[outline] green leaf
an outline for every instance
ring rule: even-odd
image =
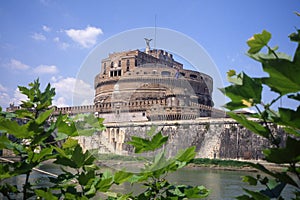
[[[147,136],[152,137],[154,136],[152,135],[154,135],[157,128],[157,126],[152,126],[148,132],[147,131]]]
[[[208,196],[210,192],[210,191],[203,186],[198,186],[190,188],[188,187],[184,189],[184,193],[187,198],[204,198]]]
[[[243,176],[243,177],[242,181],[245,182],[249,183],[251,185],[255,185],[253,186],[257,185],[257,179],[251,176]]]
[[[296,93],[298,94],[294,94],[288,95],[288,98],[293,99],[299,101],[300,101],[300,93]]]
[[[193,158],[194,160],[194,158],[196,154],[196,148],[197,147],[194,146],[190,147],[184,150],[180,150],[175,157],[176,160],[181,162],[185,162],[187,163],[191,161]]]
[[[296,187],[298,187],[297,183],[289,176],[285,173],[287,172],[273,172],[269,170],[261,164],[257,163],[256,164],[254,163],[249,162],[248,165],[265,173],[273,177],[278,179],[281,182],[286,183],[292,185]]]
[[[105,178],[104,179],[103,177],[97,185],[96,188],[98,188],[99,191],[103,192],[107,192],[109,190],[113,183],[113,178],[112,176]]]
[[[288,60],[282,59],[274,59],[272,60],[265,60],[263,63],[263,68],[265,72],[269,73],[269,77],[264,78],[262,79],[263,83],[270,87],[272,91],[279,93],[281,95],[297,92],[300,90],[300,68],[299,63],[295,63]]]
[[[75,148],[71,158],[76,164],[77,168],[78,168],[82,167],[85,159],[85,157],[82,150],[81,146],[78,143]]]
[[[90,189],[85,193],[85,195],[90,196],[90,195],[93,196],[95,195],[97,191],[94,185],[91,185]]]
[[[18,122],[9,120],[10,119],[2,119],[4,120],[0,120],[0,130],[3,131],[4,131],[12,135],[13,135],[18,138],[28,138],[33,135],[33,133],[28,131],[27,129],[28,125],[19,125]]]
[[[41,124],[45,122],[45,120],[47,120],[50,116],[54,110],[54,108],[47,110],[41,113],[36,120],[35,120],[37,124]]]
[[[74,123],[75,122],[67,121],[68,120],[64,119],[64,116],[60,115],[57,119],[57,125],[58,131],[59,133],[63,133],[69,136],[78,136],[78,132],[76,127]]]
[[[247,42],[247,43],[250,48],[247,53],[254,54],[260,51],[263,47],[267,45],[271,38],[271,33],[270,33],[264,29],[263,32],[259,34],[254,34],[254,36],[250,38]]]
[[[81,172],[81,173],[78,178],[79,184],[84,185],[86,185],[89,181],[95,177],[95,171],[91,170],[92,171],[84,172],[85,171]]]
[[[236,71],[234,70],[230,70],[227,72],[227,76],[230,77],[235,76],[236,75]]]
[[[259,192],[271,198],[276,198],[277,200],[279,196],[280,198],[281,193],[285,187],[286,185],[286,183],[279,183],[277,182],[278,181],[272,180],[267,184],[268,186],[269,187],[264,190],[262,190]]]
[[[14,149],[14,143],[8,139],[6,135],[1,135],[0,138],[0,149]]]
[[[256,104],[260,104],[261,103],[261,99],[262,87],[260,79],[255,79],[251,78],[244,73],[238,75],[242,81],[242,84],[236,84],[220,89],[223,93],[231,99],[231,102],[227,103],[225,107],[231,110],[242,108],[250,107]]]
[[[270,134],[268,129],[260,124],[259,122],[252,121],[247,119],[244,115],[241,114],[239,115],[232,112],[228,112],[227,114],[232,118],[236,120],[239,123],[251,131],[265,138],[269,138],[269,134]]]
[[[14,186],[7,183],[2,183],[0,186],[0,191],[3,195],[8,196],[14,193],[15,194],[20,193],[18,190],[17,186]]]
[[[300,106],[299,106],[296,111],[292,110],[293,109],[283,108],[279,108],[280,119],[277,120],[281,120],[277,123],[287,126],[289,126],[296,129],[300,129]]]
[[[245,191],[252,196],[254,200],[270,200],[270,198],[269,198],[265,195],[259,192],[252,191],[244,188],[243,190]]]
[[[134,146],[135,148],[135,153],[142,153],[148,151],[153,151],[161,147],[162,147],[162,145],[166,143],[168,139],[168,136],[165,136],[165,137],[160,133],[162,132],[159,132],[155,135],[154,135],[152,139],[148,140],[149,139],[144,139],[139,137],[133,136],[131,141],[128,142],[128,144],[130,144]]]
[[[77,146],[78,145],[78,141],[72,138],[68,138],[64,144],[63,142],[63,147],[64,149],[73,148]]]
[[[55,161],[54,162],[54,163],[59,164],[64,166],[68,166],[72,168],[77,168],[77,166],[76,162],[71,159],[70,159],[66,157],[59,157],[61,156],[57,157]]]
[[[293,33],[289,35],[290,40],[293,41],[298,42],[299,44],[300,40],[300,31],[298,28],[297,33]]]
[[[300,141],[290,137],[288,137],[286,141],[286,147],[282,148],[274,148],[266,149],[263,151],[266,157],[265,159],[270,162],[281,164],[288,163],[295,163],[300,162]]]
[[[300,135],[300,130],[296,130],[293,128],[285,127],[283,128],[285,132],[299,137]]]
[[[39,197],[41,197],[46,200],[56,200],[59,198],[57,197],[54,195],[53,195],[51,191],[46,191],[39,189],[35,190],[34,189],[35,194]]]
[[[114,181],[116,184],[120,184],[126,181],[133,176],[133,174],[129,172],[121,171],[119,171],[115,173],[114,176]]]
[[[238,85],[242,85],[243,81],[242,77],[243,75],[244,74],[239,74],[237,75],[235,71],[236,70],[229,70],[227,73],[227,80],[231,83]]]
[[[16,114],[18,118],[25,118],[34,119],[35,115],[34,117],[34,113],[28,110],[24,109],[19,109],[21,110],[16,110],[15,113]]]
[[[48,160],[47,156],[49,155],[53,155],[52,154],[53,149],[50,147],[45,147],[47,148],[43,148],[39,153],[34,153],[34,155],[32,159],[32,162],[39,162],[39,163],[45,160]]]
[[[294,59],[289,55],[285,53],[280,52],[276,52],[275,55],[273,52],[269,52],[269,53],[266,54],[266,53],[247,54],[249,57],[257,61],[262,63],[263,62],[266,60],[277,59],[283,59],[291,61]]]

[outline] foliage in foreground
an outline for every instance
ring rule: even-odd
[[[202,198],[207,196],[209,191],[202,186],[174,185],[168,182],[165,178],[167,174],[185,166],[195,157],[195,147],[191,147],[181,151],[173,158],[166,159],[165,154],[162,150],[155,156],[154,160],[149,162],[139,173],[132,173],[124,171],[117,171],[113,173],[101,170],[96,163],[95,157],[88,151],[84,152],[77,140],[76,137],[80,135],[88,136],[104,129],[103,120],[95,118],[91,115],[87,116],[79,116],[72,119],[65,115],[60,115],[56,118],[52,118],[53,108],[51,108],[52,100],[55,94],[55,90],[48,84],[44,92],[40,92],[40,84],[38,79],[26,87],[19,87],[19,90],[28,97],[28,100],[23,102],[21,106],[23,108],[13,113],[0,112],[0,150],[11,150],[21,161],[1,163],[0,168],[0,192],[6,199],[44,199],[48,200],[57,199],[76,199],[85,200],[101,196],[102,198],[123,200],[128,199],[139,199],[143,200],[152,199],[169,199],[176,200],[190,198]],[[168,138],[164,136],[160,132],[147,139],[145,138],[133,137],[130,143],[134,146],[137,153],[156,150],[163,146]],[[111,186],[123,184],[125,182],[132,184],[141,184],[145,187],[144,191],[139,194],[134,194],[130,191],[125,194],[120,194],[112,191]],[[33,173],[40,167],[46,164],[53,163],[61,169],[61,174],[49,174],[39,179],[33,177]],[[18,182],[14,181],[15,177],[20,178]]]
[[[277,51],[278,47],[270,48],[269,43],[272,34],[264,30],[261,34],[255,34],[247,43],[250,48],[248,51],[248,55],[255,60],[261,63],[263,71],[267,73],[268,77],[252,78],[243,72],[238,74],[233,70],[228,71],[228,80],[233,84],[220,90],[232,100],[224,106],[231,111],[243,108],[255,108],[258,112],[250,117],[260,119],[256,121],[251,120],[242,114],[237,114],[233,112],[227,113],[235,120],[253,132],[269,140],[273,147],[264,149],[263,153],[266,161],[277,164],[285,164],[287,167],[281,172],[270,171],[261,164],[249,164],[253,167],[268,175],[268,178],[260,174],[255,177],[247,176],[242,179],[252,185],[256,185],[259,183],[265,186],[265,190],[258,191],[244,190],[247,194],[237,197],[239,200],[262,199],[272,199],[270,198],[283,199],[281,193],[288,184],[294,189],[294,199],[300,199],[300,139],[300,107],[299,103],[300,99],[300,30],[294,33],[289,36],[290,40],[297,43],[297,47],[293,58],[283,53]],[[272,133],[270,123],[283,127],[287,135],[285,140],[278,135]],[[283,99],[292,101],[296,105],[294,108],[281,106],[276,111],[272,109],[272,106]],[[274,93],[274,98],[269,102],[262,102],[262,92],[269,89]],[[261,53],[263,48],[267,49],[267,53]],[[285,143],[283,147],[280,146],[281,141]]]

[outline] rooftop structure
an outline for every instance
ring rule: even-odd
[[[107,122],[134,121],[171,120],[194,119],[198,117],[207,117],[211,116],[211,108],[213,105],[212,97],[213,85],[213,79],[206,74],[191,70],[184,69],[183,64],[175,60],[172,54],[166,51],[159,49],[151,49],[149,44],[151,40],[145,38],[147,45],[145,51],[135,50],[113,53],[101,61],[101,66],[100,73],[96,75],[94,84],[95,88],[95,92],[94,105],[96,114],[100,117],[105,118]]]

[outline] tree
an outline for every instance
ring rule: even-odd
[[[134,173],[123,171],[115,171],[114,173],[109,171],[100,171],[96,158],[88,151],[84,152],[82,148],[78,143],[76,137],[81,135],[90,136],[104,129],[103,119],[96,118],[92,115],[82,116],[78,116],[71,118],[66,115],[60,115],[54,118],[52,114],[55,109],[51,107],[53,98],[55,94],[55,90],[48,84],[44,92],[41,92],[39,80],[37,79],[27,87],[19,87],[20,92],[27,96],[28,100],[22,102],[21,109],[17,110],[13,113],[0,112],[0,150],[11,150],[20,161],[1,163],[0,168],[0,192],[5,198],[10,199],[73,199],[87,200],[97,196],[100,193],[110,200],[115,199],[121,200],[124,199],[170,199],[174,200],[188,198],[204,198],[210,193],[204,186],[198,186],[174,185],[163,179],[167,174],[185,166],[195,157],[195,147],[191,147],[181,151],[174,158],[166,159],[163,151],[155,156],[154,160],[149,162],[142,171],[138,173]],[[134,146],[137,153],[141,153],[147,151],[153,151],[161,148],[166,142],[168,138],[160,132],[156,134],[150,133],[151,137],[147,138],[133,137],[130,143]],[[59,167],[62,171],[59,175],[47,173],[47,178],[42,185],[37,181],[30,179],[33,171],[38,170],[37,168],[44,165],[47,161]],[[125,182],[143,184],[147,188],[142,193],[134,195],[133,193],[124,194],[117,193],[110,189],[112,185],[118,185]],[[6,181],[19,176],[25,176],[24,183],[17,185]]]
[[[237,114],[233,112],[228,112],[228,115],[253,132],[269,140],[272,146],[263,150],[266,161],[277,164],[283,164],[287,166],[283,171],[279,172],[271,171],[260,163],[250,165],[273,178],[273,180],[260,174],[255,177],[247,176],[243,178],[243,181],[248,182],[251,186],[260,183],[266,186],[266,190],[254,191],[244,189],[247,194],[237,197],[237,199],[245,200],[252,199],[268,199],[272,198],[283,199],[281,195],[282,190],[288,185],[294,188],[295,199],[300,199],[300,168],[299,164],[300,160],[300,107],[299,103],[300,99],[300,30],[289,35],[290,40],[297,43],[297,47],[293,58],[285,54],[278,51],[278,47],[271,48],[269,44],[272,34],[265,30],[261,34],[256,34],[246,42],[250,48],[247,53],[253,59],[260,63],[264,72],[268,73],[268,77],[249,77],[244,71],[238,74],[232,69],[226,74],[231,85],[220,90],[231,100],[224,106],[231,111],[243,108],[255,108],[257,112],[249,117],[260,119],[255,121],[248,118],[242,114]],[[283,127],[287,135],[284,147],[279,146],[280,142],[284,142],[281,137],[271,132],[270,124],[274,124]],[[297,102],[296,108],[281,106],[275,111],[274,104],[284,98]],[[269,102],[262,102],[262,93],[268,89],[275,93],[274,98]],[[263,49],[267,49],[267,53],[262,53]]]

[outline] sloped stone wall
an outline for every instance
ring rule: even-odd
[[[169,137],[167,144],[162,147],[166,152],[166,156],[174,156],[180,149],[184,149],[191,146],[196,146],[197,153],[196,157],[203,158],[239,159],[259,159],[263,158],[262,150],[266,147],[270,146],[270,143],[265,139],[255,134],[233,121],[215,120],[217,121],[199,121],[195,120],[191,121],[176,123],[150,123],[120,124],[111,126],[107,125],[107,129],[105,133],[98,133],[106,135],[114,130],[114,132],[122,133],[125,137],[121,137],[122,141],[118,139],[118,149],[113,152],[121,154],[133,155],[134,148],[126,142],[130,141],[132,136],[138,136],[146,138],[150,138],[148,132],[155,125],[157,130],[152,133],[156,133],[161,130],[163,135],[168,135]],[[278,127],[271,126],[272,131],[285,142],[285,135],[282,129]],[[158,153],[159,151],[146,153],[143,156],[152,156]],[[109,142],[101,142],[101,144],[109,144]],[[112,149],[112,147],[105,147],[108,149]],[[103,140],[103,136],[98,138]],[[113,151],[107,152],[112,153]]]

